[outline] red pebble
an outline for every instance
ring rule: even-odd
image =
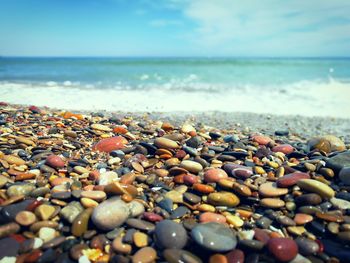
[[[26,208],[27,211],[29,211],[33,212],[37,207],[43,203],[42,201],[38,200],[34,200],[33,202],[29,204]]]
[[[283,144],[275,146],[272,149],[273,152],[281,152],[285,154],[289,154],[293,152],[294,150],[294,149],[291,145],[287,144]]]
[[[197,183],[199,182],[199,178],[196,176],[192,174],[186,174],[183,176],[183,180],[185,184],[190,185],[194,185],[192,184]]]
[[[223,215],[211,212],[205,212],[200,215],[199,220],[202,223],[212,222],[219,223],[224,223],[226,222],[226,218]]]
[[[39,113],[42,111],[36,106],[30,106],[29,109],[31,111],[34,113]]]
[[[55,155],[51,155],[46,158],[46,164],[54,168],[63,168],[65,165],[64,161],[59,156]]]
[[[226,256],[228,263],[244,263],[245,257],[243,251],[239,249],[235,249],[226,254]]]
[[[187,155],[185,151],[184,150],[180,150],[176,152],[175,157],[179,159],[182,159]]]
[[[271,238],[268,243],[267,245],[269,250],[271,254],[273,254],[276,259],[282,262],[287,262],[295,258],[298,253],[298,247],[295,241],[291,239],[287,238]]]
[[[163,217],[155,213],[149,212],[144,212],[143,215],[144,219],[145,219],[152,222],[158,222],[163,220]]]
[[[294,172],[290,174],[288,174],[282,177],[277,180],[277,186],[280,187],[289,187],[296,184],[300,179],[310,179],[310,178],[309,174],[300,172]]]
[[[120,136],[117,136],[115,137],[104,139],[95,144],[92,148],[93,151],[107,152],[108,153],[114,150],[123,149],[128,142],[124,137]]]
[[[260,145],[265,145],[272,141],[272,139],[266,136],[260,135],[256,135],[252,137],[252,141],[256,142]]]
[[[220,180],[228,177],[227,173],[223,170],[219,168],[212,168],[214,169],[210,169],[206,171],[205,170],[204,176],[204,180],[208,183],[212,183],[220,181]]]

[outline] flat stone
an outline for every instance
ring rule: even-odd
[[[260,200],[260,205],[264,207],[273,208],[280,208],[284,206],[285,206],[285,202],[283,200],[276,198],[264,198]]]
[[[153,231],[155,229],[155,225],[154,224],[144,220],[132,218],[126,220],[126,224],[131,227],[134,228],[145,231]]]
[[[259,190],[259,194],[266,197],[275,197],[283,195],[286,195],[288,192],[288,188],[283,188],[277,187],[276,183],[272,182],[268,182],[261,185],[260,184]]]
[[[314,218],[310,215],[301,213],[296,213],[298,214],[295,214],[294,220],[297,225],[303,225],[308,223],[312,221],[313,219]]]
[[[175,149],[179,148],[179,146],[176,141],[170,140],[172,139],[162,138],[156,138],[154,142],[155,145],[159,148],[171,149]]]
[[[43,204],[39,206],[35,209],[35,214],[42,220],[47,220],[54,214],[56,210],[54,206]]]
[[[240,200],[235,194],[228,192],[216,192],[208,195],[208,203],[209,203],[215,206],[222,206],[233,207],[237,206],[240,202]]]
[[[350,209],[350,201],[345,200],[333,197],[333,198],[330,199],[330,201],[335,208],[346,210],[346,209]]]
[[[1,158],[10,164],[20,165],[24,165],[26,162],[24,160],[17,156],[13,155],[5,155]]]
[[[272,149],[273,152],[281,152],[285,154],[289,154],[293,152],[294,150],[293,146],[292,146],[289,144],[279,144],[281,145],[274,146]]]
[[[91,125],[91,128],[95,130],[108,132],[112,131],[112,129],[105,125],[97,123],[95,123]]]
[[[228,261],[228,263],[241,263],[245,262],[245,255],[243,251],[239,249],[234,249],[226,254],[226,257]]]
[[[165,195],[165,197],[171,200],[173,201],[171,202],[178,203],[183,203],[183,194],[175,190],[172,190],[168,192]]]
[[[4,224],[0,226],[0,238],[6,237],[12,234],[13,234],[17,233],[20,229],[20,226],[16,223],[11,222],[11,223]]]
[[[133,217],[137,217],[144,213],[145,211],[145,207],[139,202],[135,200],[131,201],[132,202],[127,203],[128,208],[129,206],[130,216]]]
[[[192,238],[197,244],[206,249],[217,252],[226,252],[231,250],[236,247],[237,241],[235,234],[233,233],[231,229],[221,224],[217,223],[209,222],[211,223],[199,224],[192,229],[191,234]]]
[[[123,149],[128,142],[124,137],[120,136],[115,136],[117,137],[114,137],[103,139],[94,145],[92,148],[93,151],[106,152],[108,153],[112,151],[117,150]]]
[[[138,247],[144,247],[148,245],[148,235],[142,232],[138,231],[133,234],[133,241],[137,248]]]
[[[93,222],[99,229],[104,230],[110,230],[121,225],[126,221],[130,214],[130,210],[126,203],[117,197],[113,197],[104,201],[94,208],[91,218]]]
[[[48,227],[41,227],[38,234],[39,238],[41,238],[44,242],[44,243],[49,241],[53,239],[54,237],[55,239],[56,233],[55,229]]]
[[[197,204],[201,201],[201,197],[199,197],[199,196],[192,193],[187,192],[183,194],[183,196],[184,200],[193,204]]]
[[[189,160],[184,160],[180,163],[180,167],[184,168],[185,169],[190,172],[197,174],[199,172],[203,170],[203,168],[201,164],[197,162]]]
[[[271,238],[268,243],[267,246],[271,254],[273,254],[276,259],[283,262],[287,262],[293,260],[296,256],[298,253],[298,247],[296,243],[296,242],[291,239],[287,238]]]
[[[313,193],[307,193],[309,194],[304,194],[300,196],[296,197],[296,199],[295,200],[298,205],[317,205],[321,203],[322,202],[322,198],[319,194]]]
[[[166,249],[163,251],[163,255],[166,261],[170,263],[177,263],[181,262],[188,263],[202,263],[202,260],[195,255],[188,251],[180,249]]]
[[[103,191],[93,190],[95,191],[82,191],[81,193],[81,197],[84,198],[89,198],[98,202],[99,202],[103,201],[106,197],[106,193]]]
[[[287,187],[287,188],[294,185],[301,179],[310,179],[310,178],[309,174],[305,173],[297,172],[293,172],[295,173],[288,174],[282,177],[277,180],[277,186],[280,187]]]
[[[187,241],[187,233],[184,227],[180,224],[170,220],[164,220],[156,224],[156,226],[154,234],[156,244],[161,248],[173,248],[180,249],[184,247],[186,245]]]
[[[335,196],[335,194],[334,190],[325,184],[319,181],[311,179],[302,179],[298,181],[297,184],[301,189],[311,192],[316,193],[325,198],[331,198]]]
[[[272,139],[266,136],[262,135],[255,135],[252,137],[252,141],[256,142],[260,145],[267,145],[270,141],[271,143]]]
[[[226,164],[223,166],[228,175],[232,175],[232,176],[245,179],[248,178],[253,175],[253,171],[251,167],[248,167],[237,164]]]
[[[131,253],[132,249],[132,246],[129,244],[123,243],[122,239],[124,238],[120,237],[117,237],[113,240],[112,244],[113,250],[118,253],[127,254]]]

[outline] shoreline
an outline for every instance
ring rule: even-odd
[[[83,114],[102,114],[107,117],[115,116],[119,117],[130,116],[139,119],[146,116],[150,119],[155,121],[159,120],[171,122],[177,125],[185,122],[189,122],[193,124],[204,126],[210,126],[217,129],[226,129],[233,128],[240,131],[250,131],[261,132],[272,136],[276,130],[288,130],[293,134],[306,138],[307,137],[331,134],[342,137],[348,143],[350,143],[350,118],[330,117],[323,117],[317,116],[313,117],[298,115],[271,114],[247,112],[233,112],[211,111],[204,112],[202,111],[195,111],[191,112],[187,111],[159,112],[137,111],[133,112],[127,111],[91,110],[81,110],[53,108],[46,106],[41,108],[51,112],[62,112],[66,111]],[[12,104],[8,103],[9,106],[23,108],[31,106],[24,104]]]

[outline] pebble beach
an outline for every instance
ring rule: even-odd
[[[147,263],[158,262],[181,263],[199,263],[288,262],[297,263],[320,262],[349,262],[350,226],[350,120],[341,118],[288,116],[261,114],[216,112],[168,113],[83,112],[32,106],[9,104],[2,102],[0,106],[0,262],[86,262]]]

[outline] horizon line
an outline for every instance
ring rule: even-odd
[[[226,55],[228,56],[220,55],[207,56],[201,55],[187,56],[155,55],[139,55],[141,56],[135,55],[130,56],[128,55],[19,55],[21,56],[15,55],[0,55],[0,59],[3,58],[161,58],[181,58],[205,58],[210,59],[221,58],[244,59],[350,59],[350,56],[240,56]]]

